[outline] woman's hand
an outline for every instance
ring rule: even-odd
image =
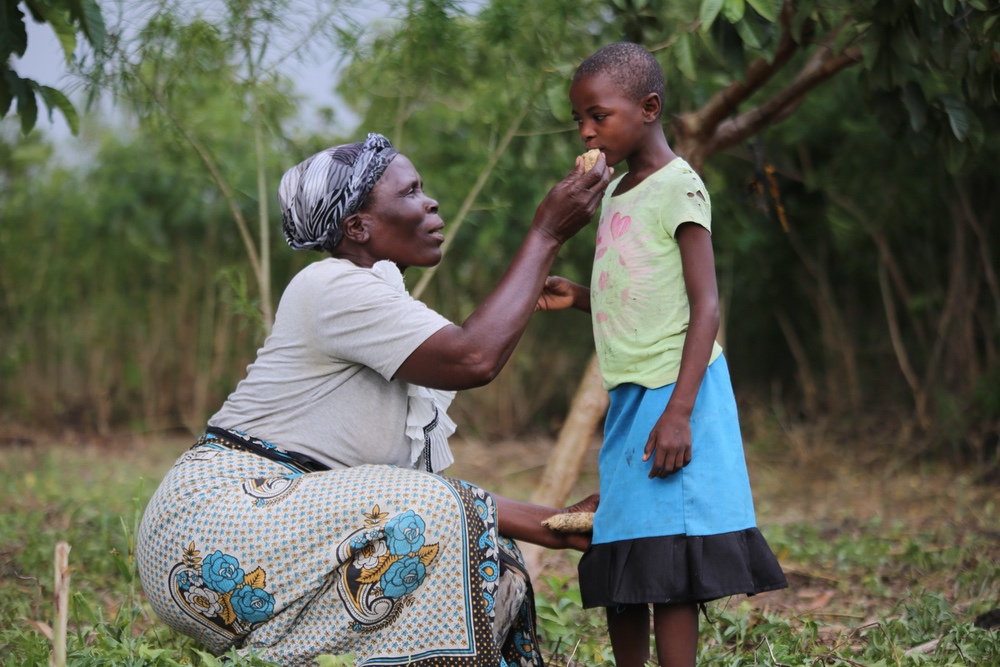
[[[555,533],[559,538],[565,541],[565,548],[574,549],[580,551],[585,551],[590,547],[592,538],[592,532],[586,533]],[[599,494],[591,494],[582,500],[563,509],[558,513],[596,512],[600,498]]]
[[[555,509],[514,500],[497,494],[492,494],[497,507],[497,520],[500,533],[510,538],[527,541],[550,549],[563,549],[570,548],[584,551],[590,546],[591,534],[578,534],[557,532],[542,525],[542,521],[555,514],[566,512],[595,512],[599,501],[599,494],[593,494],[573,505],[562,509]]]
[[[558,276],[549,276],[546,280],[542,291],[535,305],[535,311],[544,310],[558,310],[575,307],[589,312],[589,289],[581,285]],[[583,308],[584,302],[587,307]]]
[[[536,210],[532,228],[552,238],[561,245],[591,221],[599,205],[604,192],[610,182],[612,172],[607,165],[603,152],[592,170],[583,173],[582,159],[578,159],[573,171],[549,191]]]
[[[575,504],[562,509],[560,513],[591,512],[596,512],[600,499],[599,493],[595,493],[588,496]]]

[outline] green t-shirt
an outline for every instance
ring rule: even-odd
[[[612,195],[621,178],[610,185],[603,199],[591,283],[591,304],[596,350],[605,387],[611,389],[623,383],[633,383],[652,389],[676,382],[689,318],[689,308],[679,248],[674,235],[680,224],[692,222],[711,231],[711,209],[710,198],[700,177],[682,158],[676,158],[629,191],[618,196]],[[723,351],[716,341],[710,361],[714,361]]]

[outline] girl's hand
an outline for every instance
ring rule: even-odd
[[[644,452],[643,461],[653,460],[648,478],[665,478],[690,463],[692,455],[692,441],[690,423],[690,414],[685,414],[683,410],[671,409],[670,403],[656,423],[648,439]]]
[[[541,293],[535,306],[535,311],[544,310],[559,310],[573,307],[575,289],[583,287],[564,278],[557,276],[549,276],[546,280]]]

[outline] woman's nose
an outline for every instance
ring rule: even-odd
[[[428,212],[433,213],[437,213],[439,208],[438,202],[430,197],[427,197],[426,208]]]

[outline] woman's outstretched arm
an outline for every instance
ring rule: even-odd
[[[549,192],[537,208],[534,219],[525,239],[497,287],[461,325],[446,326],[418,347],[400,367],[394,378],[427,387],[456,390],[481,386],[492,380],[504,366],[529,321],[545,280],[562,244],[591,221],[610,179],[610,172],[602,156],[594,169],[584,173],[579,162],[577,168]]]
[[[556,532],[542,525],[542,521],[555,514],[563,512],[592,512],[596,510],[600,496],[593,494],[572,506],[561,509],[555,509],[514,500],[497,494],[491,494],[497,506],[499,533],[507,537],[532,543],[551,549],[564,549],[568,548],[584,551],[590,546],[591,534]]]

